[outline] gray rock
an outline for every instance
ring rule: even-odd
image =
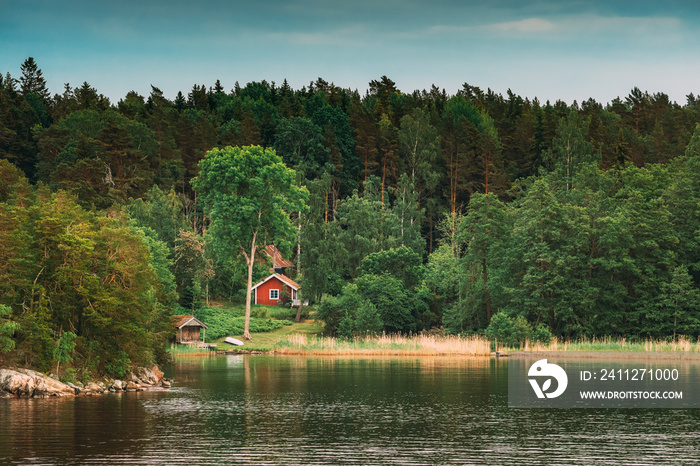
[[[73,389],[76,395],[78,395],[81,393],[82,389],[78,387],[74,384],[69,382],[66,382],[66,386],[67,385]]]
[[[159,385],[162,379],[164,374],[159,369],[155,364],[151,369],[142,367],[136,368],[134,373],[132,373],[132,378],[135,382],[147,385]]]
[[[90,382],[86,385],[86,389],[92,392],[99,393],[101,393],[103,391],[103,387],[94,382]]]
[[[17,396],[36,397],[65,396],[73,396],[76,394],[75,389],[63,383],[38,372],[25,369],[9,370],[11,369],[0,369],[0,391],[6,392]]]
[[[120,380],[114,380],[111,385],[111,389],[112,388],[115,390],[120,391],[124,389],[124,385],[122,381]]]

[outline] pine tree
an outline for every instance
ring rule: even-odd
[[[50,96],[42,71],[38,67],[33,57],[28,57],[21,66],[22,76],[20,79],[21,89],[24,96],[25,96],[31,93],[35,94],[42,98],[45,102],[49,102]]]

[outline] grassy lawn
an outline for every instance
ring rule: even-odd
[[[235,346],[224,342],[224,337],[214,341],[217,345],[217,350],[229,351],[233,351],[237,350],[246,351],[256,350],[261,351],[267,351],[272,350],[279,341],[287,338],[292,335],[316,335],[322,333],[324,324],[314,320],[306,320],[299,323],[294,323],[273,331],[260,333],[251,333],[252,340],[247,342],[243,339],[243,335],[229,335],[245,342],[245,346]]]
[[[264,332],[251,332],[251,341],[245,343],[242,333],[233,334],[218,338],[211,342],[217,344],[217,351],[268,351],[273,349],[277,342],[292,335],[314,335],[323,333],[324,324],[313,319],[313,310],[306,308],[301,322],[297,323],[292,321],[296,315],[296,309],[281,307],[257,305],[253,305],[251,311],[252,318],[283,320],[285,325],[275,330]],[[245,316],[245,305],[232,303],[218,303],[213,306],[231,313],[236,316]],[[228,344],[223,341],[228,336],[244,341],[245,345],[241,347]]]

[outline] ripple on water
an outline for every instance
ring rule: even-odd
[[[700,424],[696,411],[650,410],[532,410],[507,408],[506,367],[489,362],[438,362],[434,359],[343,360],[298,358],[245,357],[233,362],[221,357],[174,366],[172,374],[178,382],[170,392],[130,394],[68,400],[0,400],[0,463],[31,464],[59,463],[104,464],[271,464],[394,464],[411,465],[444,464],[677,464],[700,460],[696,433]]]

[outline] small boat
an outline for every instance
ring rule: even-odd
[[[239,346],[243,346],[244,344],[243,342],[237,339],[230,337],[226,337],[224,341],[232,345]]]

